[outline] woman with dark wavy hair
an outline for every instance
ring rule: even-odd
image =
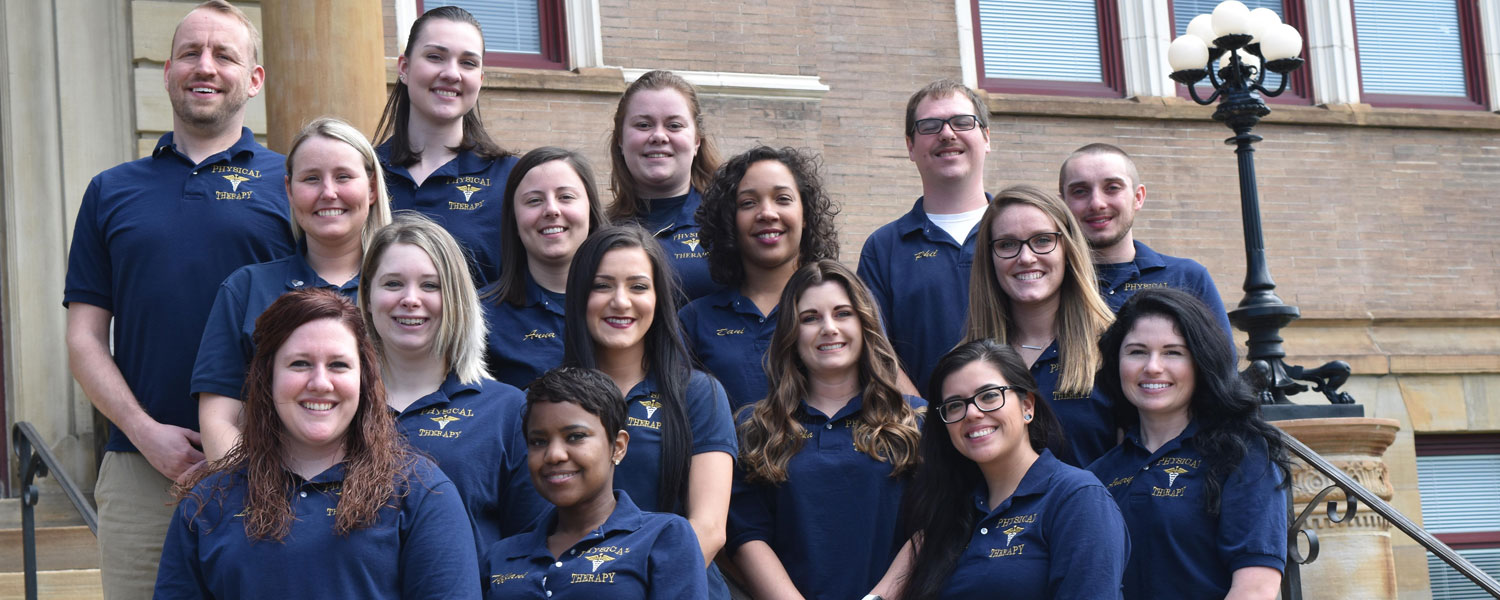
[[[724,390],[709,374],[692,369],[676,317],[676,282],[660,245],[644,230],[634,225],[607,227],[591,235],[576,252],[568,275],[564,365],[598,369],[610,377],[624,396],[631,450],[614,474],[614,487],[625,491],[642,510],[675,513],[685,516],[695,531],[706,567],[724,543],[736,440]],[[727,598],[728,592],[715,566],[708,575],[713,598]]]
[[[689,303],[678,313],[690,348],[702,366],[724,383],[733,411],[764,398],[768,389],[764,360],[776,326],[778,302],[786,283],[801,266],[823,259],[837,259],[839,250],[835,226],[837,211],[823,187],[815,156],[790,148],[775,149],[759,145],[723,163],[705,194],[695,216],[701,227],[699,241],[708,254],[710,276],[724,288]]]
[[[484,128],[478,105],[484,73],[485,40],[479,21],[469,12],[456,6],[439,6],[427,11],[415,20],[397,63],[398,82],[392,87],[374,138],[381,141],[377,153],[390,185],[393,208],[414,210],[425,214],[447,229],[467,252],[476,287],[481,287],[499,278],[502,254],[498,232],[506,220],[504,185],[517,158],[494,141]]]
[[[712,139],[707,135],[696,89],[682,77],[665,70],[654,70],[643,74],[626,89],[617,105],[607,149],[611,159],[611,190],[615,199],[607,214],[614,223],[635,223],[646,229],[661,244],[685,295],[679,304],[708,294],[718,288],[710,277],[705,251],[700,247],[699,226],[694,216],[701,201],[700,191],[707,187],[720,161]]]
[[[1119,598],[1121,579],[1129,551],[1128,533],[1117,506],[1095,477],[1054,457],[1049,447],[1062,430],[1045,397],[1041,396],[1020,354],[1008,345],[983,339],[962,344],[939,360],[929,384],[929,397],[936,399],[924,425],[920,451],[922,461],[905,498],[903,512],[909,542],[873,593],[888,599],[917,600],[993,597],[1093,600]]]
[[[1280,432],[1260,418],[1258,398],[1235,370],[1235,355],[1220,326],[1198,298],[1174,289],[1149,289],[1129,299],[1098,344],[1105,361],[1097,383],[1103,392],[1129,401],[1115,404],[1118,422],[1128,427],[1124,442],[1089,466],[1115,497],[1130,528],[1134,550],[1123,586],[1126,600],[1172,597],[1272,600],[1277,596],[1285,563],[1287,516],[1285,492],[1290,467]]]
[[[387,598],[479,598],[478,563],[467,514],[452,482],[430,461],[416,454],[396,430],[381,381],[379,362],[358,308],[326,288],[291,291],[271,304],[256,321],[254,354],[246,381],[244,431],[225,457],[190,475],[176,490],[180,502],[166,538],[156,586],[155,598],[219,598],[332,597]]]
[[[740,412],[740,449],[727,548],[754,597],[855,598],[870,588],[887,568],[901,542],[897,522],[903,491],[917,465],[921,415],[926,402],[899,392],[897,357],[879,325],[878,308],[857,275],[835,260],[824,259],[800,268],[785,286],[768,361],[770,395]]]

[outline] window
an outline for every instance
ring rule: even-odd
[[[1115,97],[1123,96],[1123,72],[1116,0],[973,0],[978,77],[981,88],[1000,92]]]
[[[1492,577],[1500,576],[1500,498],[1495,492],[1500,486],[1500,435],[1417,435],[1416,440],[1417,465],[1424,528]],[[1433,600],[1458,600],[1488,598],[1487,594],[1454,569],[1429,552],[1428,557],[1430,581]]]
[[[1300,55],[1305,60],[1309,58],[1306,40],[1308,36],[1302,0],[1240,0],[1250,9],[1267,8],[1277,13],[1284,23],[1291,25],[1303,33],[1304,47]],[[1190,21],[1199,14],[1210,14],[1221,0],[1172,0],[1170,7],[1173,29],[1173,38],[1184,34]],[[1310,64],[1306,64],[1289,74],[1288,87],[1280,96],[1263,98],[1267,102],[1289,104],[1310,104]],[[1275,73],[1268,73],[1262,86],[1275,91],[1283,76]],[[1198,86],[1199,97],[1205,97],[1213,92],[1206,80]],[[1182,97],[1188,97],[1187,89],[1179,84],[1177,93]]]
[[[480,23],[484,33],[486,49],[485,64],[489,66],[552,69],[568,69],[566,25],[562,0],[430,0],[424,1],[418,0],[418,14],[439,6],[459,6],[473,14]]]
[[[1421,3],[1408,0],[1353,0],[1354,28],[1363,100],[1371,105],[1422,108],[1485,109],[1487,100],[1483,83],[1484,71],[1479,27],[1478,0],[1429,0]]]

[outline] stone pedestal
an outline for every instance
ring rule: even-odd
[[[1307,600],[1395,600],[1397,592],[1389,523],[1362,504],[1353,520],[1334,524],[1327,518],[1326,501],[1339,501],[1340,515],[1346,507],[1344,492],[1335,489],[1303,525],[1317,533],[1321,549],[1315,561],[1301,567],[1303,597]],[[1396,420],[1375,418],[1315,418],[1273,422],[1279,427],[1308,446],[1380,498],[1389,502],[1394,492],[1387,467],[1382,458],[1400,427]],[[1290,519],[1294,520],[1306,505],[1333,481],[1299,461],[1293,460],[1293,504]]]

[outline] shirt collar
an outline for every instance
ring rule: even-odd
[[[416,400],[400,413],[407,414],[436,405],[450,403],[452,399],[463,393],[474,393],[480,391],[482,382],[466,383],[461,382],[456,373],[450,371],[439,389]]]
[[[1162,268],[1165,266],[1165,262],[1160,254],[1156,252],[1143,243],[1138,241],[1134,241],[1135,258],[1133,262],[1140,271]]]
[[[331,284],[322,279],[312,268],[306,259],[306,239],[298,240],[298,251],[290,256],[287,265],[287,277],[284,284],[288,291],[297,289],[310,288],[323,288],[335,290],[344,295],[349,296],[356,293],[360,282],[360,276],[357,272],[354,277],[340,285]]]
[[[654,231],[649,232],[655,237],[662,233],[691,225],[695,222],[694,216],[701,202],[700,192],[694,188],[690,187],[687,194],[681,197],[680,204],[677,197],[653,200],[651,204],[652,208],[643,215],[646,221],[663,224]],[[669,210],[665,207],[658,210],[657,205],[662,202],[667,202],[675,205]]]
[[[1002,501],[1000,506],[988,508],[988,487],[982,480],[975,492],[975,509],[987,515],[993,515],[1002,509],[1013,505],[1015,499],[1028,496],[1044,495],[1051,486],[1050,481],[1062,463],[1055,458],[1049,449],[1043,449],[1038,458],[1027,471],[1010,497]]]
[[[727,309],[739,314],[770,319],[777,314],[777,307],[773,307],[770,314],[762,315],[752,300],[740,293],[740,291],[731,287],[727,287],[716,291],[708,296],[710,305]]]
[[[657,385],[652,376],[648,373],[645,378],[630,389],[626,397],[627,405],[632,399],[639,398],[647,398],[657,393]]]
[[[1198,430],[1196,419],[1191,419],[1185,429],[1174,438],[1165,443],[1154,452],[1145,453],[1153,456],[1176,450],[1189,442]],[[1126,430],[1125,435],[1125,441],[1144,452],[1145,448],[1142,439],[1139,422]]]
[[[633,502],[625,491],[616,489],[614,493],[616,505],[614,510],[602,525],[580,540],[576,544],[591,540],[601,540],[618,531],[629,532],[639,530],[643,521],[643,513]],[[507,558],[527,558],[536,562],[551,562],[555,560],[547,547],[547,538],[557,524],[557,507],[550,506],[535,522],[536,526],[526,536],[527,543],[518,546],[508,554]]]
[[[560,305],[556,302],[552,302],[550,297],[546,291],[540,286],[528,272],[526,275],[526,306],[530,307],[541,306],[545,306],[549,311],[561,316],[565,314],[565,307]]]
[[[898,233],[904,237],[916,232],[928,233],[930,238],[934,237],[927,228],[938,227],[929,220],[924,205],[925,197],[919,197],[914,204],[912,209],[894,222]],[[987,203],[993,199],[992,194],[986,193]],[[958,240],[962,246],[970,235],[966,234],[966,239]],[[977,234],[977,226],[968,233]]]
[[[835,422],[849,417],[857,413],[862,408],[862,395],[856,395],[843,407],[825,421],[829,422]],[[804,400],[800,402],[801,412],[805,415],[807,420],[817,422],[823,416],[822,413],[817,411]]]
[[[256,141],[253,132],[247,127],[242,127],[241,135],[237,141],[224,151],[210,156],[205,160],[204,164],[235,158],[247,153],[253,156],[265,148]],[[169,131],[161,136],[151,155],[157,157],[167,150],[187,160],[187,156],[176,150],[174,132]]]

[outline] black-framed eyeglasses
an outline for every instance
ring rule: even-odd
[[[979,116],[970,114],[960,114],[945,118],[937,118],[919,119],[914,122],[914,131],[921,134],[930,135],[939,133],[946,122],[954,132],[972,130],[979,125]]]
[[[999,238],[991,241],[992,251],[997,258],[1008,259],[1018,256],[1023,245],[1028,246],[1034,254],[1040,255],[1049,253],[1055,250],[1062,235],[1062,232],[1042,232],[1023,240],[1012,238]]]
[[[1006,397],[1006,391],[1022,389],[1012,386],[1005,386],[993,385],[982,388],[972,395],[967,397],[953,398],[943,401],[938,408],[939,415],[943,422],[949,424],[958,422],[966,417],[968,406],[972,403],[980,412],[992,412],[1001,408],[1005,405]]]

